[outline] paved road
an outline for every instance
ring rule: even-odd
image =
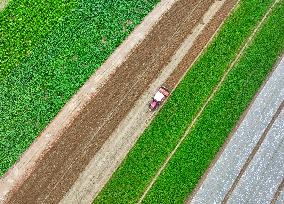
[[[283,108],[284,92],[284,57],[280,63],[270,77],[266,84],[258,95],[243,119],[219,158],[209,172],[190,202],[193,203],[249,203],[270,203],[273,199],[278,200],[283,199],[283,189],[278,188],[284,177],[284,112]],[[282,191],[278,197],[277,191]]]

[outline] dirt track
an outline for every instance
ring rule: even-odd
[[[60,137],[38,163],[33,173],[27,179],[27,180],[11,193],[9,202],[14,203],[31,203],[40,202],[51,203],[58,202],[70,188],[95,154],[101,147],[125,116],[132,109],[131,104],[138,99],[141,94],[145,91],[168,63],[171,57],[199,21],[203,15],[212,4],[213,0],[200,1],[194,0],[180,0],[163,17],[141,44],[137,47],[129,57],[115,72],[75,119],[65,130]],[[198,42],[177,69],[167,82],[168,87],[174,87],[186,69],[194,60],[218,27],[223,18],[216,18],[215,23],[206,28],[211,35],[204,35],[196,40]],[[224,18],[229,9],[233,6],[236,1],[228,1],[223,10],[219,14]]]

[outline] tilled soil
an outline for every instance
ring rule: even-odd
[[[92,158],[101,147],[125,116],[131,110],[132,105],[149,86],[167,64],[175,51],[188,35],[191,31],[193,27],[197,24],[213,2],[213,0],[180,0],[166,13],[145,39],[133,52],[129,57],[115,72],[75,119],[64,131],[60,137],[38,163],[33,173],[27,178],[25,182],[9,195],[11,203],[54,203],[59,201],[69,189]],[[227,14],[230,8],[235,4],[236,0],[227,1],[220,13],[219,17],[214,19],[215,23],[211,23],[212,26],[208,27],[208,35],[202,35],[197,41],[189,54],[170,78],[166,84],[170,87],[174,87],[188,67],[198,55],[206,44]]]

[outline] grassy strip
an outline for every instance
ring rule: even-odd
[[[5,10],[0,13],[0,60],[1,64],[0,69],[0,81],[19,65],[20,61],[31,54],[32,49],[41,41],[42,41],[52,29],[61,19],[65,15],[73,8],[76,6],[77,0],[56,0],[52,1],[32,0],[11,0]]]
[[[248,0],[242,1],[237,9],[226,22],[218,35],[211,44],[203,55],[188,73],[184,79],[173,93],[163,108],[151,124],[145,131],[127,157],[96,199],[94,203],[131,203],[136,202],[143,192],[153,176],[169,154],[172,151],[183,134],[188,125],[222,76],[227,67],[234,58],[239,48],[252,31],[257,23],[265,13],[271,4],[270,0],[263,1],[259,0]]]
[[[89,77],[108,57],[114,50],[154,7],[159,0],[131,0],[118,0],[114,1],[104,0],[85,0],[79,2],[78,6],[55,26],[50,34],[37,47],[33,49],[29,56],[24,59],[11,73],[0,82],[0,161],[0,176],[13,164],[64,105],[68,100],[83,84]]]
[[[187,196],[192,191],[203,174],[233,128],[272,68],[279,55],[283,52],[284,46],[284,20],[283,16],[284,10],[283,2],[272,14],[264,26],[257,35],[252,45],[247,49],[245,54],[229,74],[217,94],[207,107],[194,128],[180,147],[148,194],[143,203],[159,203],[163,200],[163,203],[182,203]]]

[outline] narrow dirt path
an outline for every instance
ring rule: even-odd
[[[152,187],[160,175],[164,170],[169,162],[188,134],[194,126],[205,109],[210,101],[212,100],[215,95],[219,90],[222,84],[228,75],[231,70],[232,70],[234,66],[239,60],[242,56],[244,52],[250,44],[257,33],[265,21],[267,17],[271,12],[274,7],[279,1],[280,0],[276,0],[272,5],[271,8],[267,11],[265,15],[255,28],[250,36],[243,45],[239,52],[237,54],[235,60],[231,63],[221,79],[213,90],[212,92],[201,108],[193,119],[191,123],[189,125],[187,129],[174,149],[169,155],[156,174],[151,181],[139,200],[138,203],[141,203]]]
[[[196,47],[197,39],[203,38],[205,44],[211,41],[212,37],[231,9],[235,2],[222,0],[224,1],[216,1],[203,16],[201,21],[196,25],[171,58],[170,62],[166,65],[161,73],[155,81],[151,85],[149,89],[143,94],[126,117],[123,120],[95,156],[63,199],[60,203],[76,203],[79,201],[85,203],[91,202],[92,200],[102,188],[122,161],[130,149],[134,144],[145,128],[150,122],[154,115],[147,111],[148,107],[148,101],[159,86],[164,83],[177,67],[181,67],[181,63],[185,58],[186,55],[190,56],[192,61],[196,56],[192,59],[192,55],[188,55],[188,53],[197,53]],[[182,68],[188,68],[189,64],[182,64]],[[198,51],[199,55],[206,46],[201,48]],[[209,27],[214,28],[211,32],[207,32]],[[221,11],[223,12],[221,16]]]

